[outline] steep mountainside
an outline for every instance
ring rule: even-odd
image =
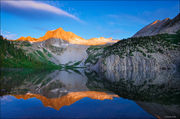
[[[41,37],[36,39],[37,38],[33,38],[29,36],[27,37],[20,37],[20,38],[16,40],[19,41],[25,41],[36,42],[40,42],[50,39],[58,39],[61,43],[62,41],[62,40],[67,42],[71,44],[87,45],[101,45],[109,43],[113,43],[118,42],[111,39],[113,38],[103,38],[105,37],[95,38],[89,39],[87,40],[71,32],[67,32],[62,29],[63,28],[58,28],[58,29],[46,32],[46,34],[45,35]]]
[[[36,54],[35,52],[33,57],[32,55],[27,53],[25,49],[16,47],[16,46],[13,41],[9,41],[5,39],[1,36],[0,37],[0,68],[9,67],[22,68],[36,68],[40,69],[49,68],[54,68],[58,69],[62,68],[61,65],[57,65],[49,60],[49,56],[41,55],[41,53],[39,50]],[[27,42],[21,42],[21,46],[23,44],[25,46],[31,46],[31,44]]]
[[[37,55],[40,57],[42,57],[42,61],[44,57],[48,59],[50,61],[58,65],[60,64],[69,65],[73,65],[75,62],[77,65],[77,62],[79,66],[83,66],[83,62],[87,57],[86,49],[90,46],[84,45],[82,45],[70,44],[66,42],[58,40],[59,39],[50,39],[45,41],[39,42],[30,43],[29,41],[12,41],[13,44],[18,48],[22,49],[26,51],[26,53],[30,55],[36,59],[37,58],[36,55]]]
[[[157,20],[150,24],[146,26],[135,34],[133,37],[149,36],[160,34],[166,33],[171,34],[173,34],[177,32],[180,28],[180,15],[179,13],[176,17],[171,20],[172,19],[167,18],[163,20]]]
[[[104,72],[105,75],[110,79],[115,79],[111,76],[115,76],[118,79],[123,72],[128,72],[132,70],[132,71],[137,72],[148,72],[153,71],[168,70],[175,71],[179,70],[180,66],[180,31],[176,34],[163,34],[154,36],[150,36],[134,38],[125,39],[118,42],[110,46],[98,48],[92,47],[88,48],[88,57],[85,63],[90,67],[90,68],[99,72]]]

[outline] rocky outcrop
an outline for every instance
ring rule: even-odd
[[[176,17],[171,20],[172,19],[167,18],[163,20],[157,20],[150,24],[146,26],[135,34],[133,37],[149,36],[160,34],[166,33],[171,34],[173,34],[177,32],[180,28],[180,15],[179,13]]]

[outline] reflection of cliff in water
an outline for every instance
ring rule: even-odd
[[[180,72],[164,71],[163,70],[158,72],[153,71],[143,72],[138,72],[128,71],[130,72],[125,71],[120,73],[114,72],[106,72],[99,74],[95,72],[91,71],[93,72],[86,71],[86,74],[89,79],[87,83],[87,87],[94,90],[106,90],[111,91],[117,94],[121,97],[127,98],[133,100],[141,107],[146,111],[159,119],[172,118],[180,118],[180,100],[179,102],[180,96]]]
[[[180,90],[180,76],[179,72],[164,71],[156,72],[155,71],[149,72],[133,72],[133,71],[117,73],[115,72],[106,72],[99,74],[95,72],[92,72],[86,71],[86,74],[89,79],[87,84],[88,88],[96,90],[106,90],[111,91],[117,94],[121,97],[128,98],[128,99],[144,101],[155,102],[166,104],[179,104]]]
[[[136,102],[137,104],[147,112],[151,114],[159,119],[168,119],[166,118],[174,119],[172,118],[179,119],[180,117],[180,106],[178,105],[164,105],[156,103],[139,102]]]

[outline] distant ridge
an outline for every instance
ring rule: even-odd
[[[71,32],[67,32],[62,29],[63,28],[58,28],[58,29],[46,32],[47,33],[43,36],[39,38],[33,38],[29,36],[27,37],[21,37],[15,41],[25,41],[36,42],[40,42],[50,39],[60,39],[68,42],[69,43],[73,44],[88,45],[101,45],[109,43],[113,43],[117,42],[116,40],[112,40],[112,38],[106,38],[102,37],[98,38],[92,38],[87,40]]]
[[[150,36],[160,34],[166,33],[170,34],[174,34],[175,33],[179,30],[180,30],[180,12],[176,17],[171,20],[172,19],[167,18],[163,20],[157,20],[150,24],[146,26],[136,33],[133,37],[148,36]]]

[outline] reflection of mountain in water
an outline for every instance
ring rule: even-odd
[[[28,70],[23,71],[21,70],[17,70],[13,71],[3,71],[2,74],[3,74],[1,82],[2,86],[2,90],[1,93],[8,94],[25,94],[29,92],[32,93],[36,94],[40,94],[49,98],[52,98],[61,96],[73,91],[86,91],[90,90],[86,87],[87,78],[84,74],[80,72],[78,73],[71,71],[57,71],[59,70],[51,71],[43,71],[39,72]]]
[[[1,82],[1,95],[5,95],[9,94],[14,96],[19,99],[21,98],[26,99],[34,97],[41,100],[45,106],[53,107],[54,109],[59,110],[62,106],[66,105],[70,105],[79,100],[85,97],[88,97],[94,99],[98,99],[102,100],[107,99],[112,99],[112,97],[117,96],[112,94],[112,92],[119,95],[120,97],[127,98],[133,100],[145,110],[153,115],[157,117],[166,118],[162,116],[164,115],[170,116],[170,114],[174,114],[177,117],[179,117],[180,112],[178,111],[180,106],[179,100],[180,94],[180,74],[177,72],[168,71],[152,72],[154,71],[135,72],[131,71],[118,73],[114,72],[104,72],[104,74],[98,74],[97,72],[91,71],[86,70],[86,71],[81,70],[79,71],[57,71],[59,70],[51,71],[42,71],[20,70],[10,70],[12,71],[2,70],[0,84]],[[111,94],[107,93],[102,92],[111,92]]]
[[[111,74],[106,72],[103,74],[99,74],[95,72],[91,71],[85,71],[81,70],[77,73],[73,71],[57,71],[59,70],[51,71],[40,71],[40,72],[28,70],[13,70],[9,71],[2,71],[1,80],[0,79],[1,85],[1,95],[8,94],[24,94],[28,93],[39,94],[46,97],[51,98],[59,97],[65,95],[70,92],[74,92],[94,90],[105,91],[110,91],[115,93],[122,97],[135,100],[146,101],[153,101],[161,103],[179,103],[178,99],[180,90],[180,75],[178,72],[176,73],[164,71],[158,72],[134,72],[132,71],[119,73],[122,75],[118,75],[115,73],[111,72]]]
[[[117,95],[113,95],[105,93],[105,92],[89,91],[84,91],[80,92],[71,92],[66,95],[62,96],[63,97],[53,98],[47,98],[38,94],[34,94],[28,93],[24,95],[13,95],[18,99],[26,99],[24,100],[35,97],[36,98],[42,101],[43,105],[47,107],[51,107],[57,110],[59,110],[61,107],[70,105],[74,103],[79,100],[84,99],[82,98],[88,97],[92,99],[104,100],[105,99],[111,99],[112,101],[113,97],[118,97]]]

